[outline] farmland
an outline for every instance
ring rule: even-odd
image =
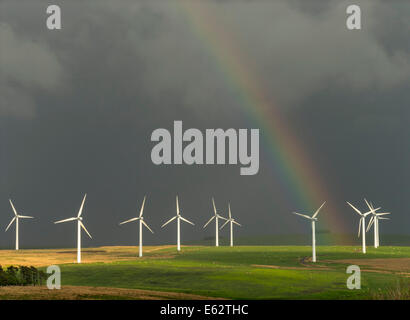
[[[0,288],[0,299],[101,299],[199,299],[206,298],[243,299],[410,299],[410,247],[395,247],[387,246],[376,249],[369,247],[366,255],[361,254],[358,246],[322,246],[318,248],[318,262],[314,264],[310,261],[311,248],[307,246],[252,246],[224,247],[184,246],[179,254],[173,246],[144,247],[144,258],[137,258],[137,247],[111,247],[83,248],[83,264],[75,264],[75,249],[23,250],[17,252],[9,250],[0,250],[0,263],[4,268],[8,265],[31,265],[44,268],[49,265],[56,264],[60,266],[62,274],[62,289],[53,291],[42,288],[29,287],[11,288]],[[349,290],[346,286],[347,275],[346,268],[353,263],[361,267],[361,290]]]

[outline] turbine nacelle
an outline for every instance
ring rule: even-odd
[[[217,224],[217,219],[229,220],[227,218],[223,217],[220,215],[219,214],[216,208],[214,198],[212,198],[212,201],[214,213],[210,219],[208,221],[203,227],[203,228],[207,227],[208,223],[209,224],[214,218]]]
[[[311,225],[312,229],[312,261],[315,262],[316,262],[316,245],[315,226],[315,222],[318,221],[317,217],[321,209],[325,204],[327,202],[323,202],[323,203],[316,211],[312,216],[310,216],[296,212],[293,212],[293,213],[311,221],[312,221]]]
[[[311,217],[307,215],[296,212],[294,212],[292,213],[300,216],[306,219],[313,221],[318,221],[318,218],[314,217]]]
[[[373,224],[377,225],[376,224],[376,220],[390,220],[387,218],[381,216],[392,214],[389,212],[375,212],[381,208],[382,207],[375,208],[371,202],[370,203],[365,199],[364,199],[369,209],[372,216],[367,227],[366,232],[368,232]],[[378,233],[378,230],[374,231]]]
[[[83,229],[90,238],[92,238],[91,234],[88,231],[82,221],[82,213],[84,206],[87,194],[85,194],[82,201],[80,208],[76,217],[73,217],[61,220],[54,222],[56,224],[68,222],[72,221],[76,221],[77,223],[77,263],[81,263],[81,229]]]
[[[194,223],[183,217],[182,216],[180,211],[179,206],[178,196],[176,196],[176,215],[162,225],[161,228],[165,227],[168,224],[174,220],[177,219],[178,221],[181,220],[188,223],[192,225],[194,225]]]
[[[19,219],[32,219],[33,217],[31,216],[19,215],[16,209],[15,208],[13,203],[11,199],[9,199],[10,204],[14,213],[14,217],[13,217],[8,225],[5,230],[5,233],[15,221],[16,227],[16,242],[15,249],[18,250],[19,250]]]
[[[132,218],[128,220],[124,221],[118,224],[120,225],[140,220],[141,223],[152,233],[154,233],[144,220],[143,213],[144,208],[145,204],[146,197],[145,195],[140,211],[139,216]]]
[[[240,224],[233,218],[232,217],[230,205],[230,203],[228,203],[228,213],[229,217],[228,219],[226,218],[222,218],[226,220],[225,223],[219,228],[221,229],[227,225],[228,223],[235,224],[238,226],[243,226]]]
[[[118,224],[120,225],[125,224],[130,222],[134,222],[139,220],[139,257],[142,257],[142,226],[146,227],[151,233],[154,233],[145,221],[144,222],[143,212],[145,204],[146,196],[144,196],[144,197],[140,211],[138,216],[122,222]]]
[[[318,219],[316,218],[322,208],[325,204],[327,202],[324,202],[316,211],[312,216],[307,216],[309,215],[299,213],[297,212],[292,212],[295,214],[312,221],[318,221]]]
[[[368,232],[373,225],[374,233],[374,247],[377,248],[379,247],[379,220],[388,220],[390,219],[382,216],[390,214],[389,212],[376,212],[376,211],[381,208],[374,209],[374,207],[372,203],[370,201],[370,203],[365,199],[364,199],[367,205],[371,212],[372,216],[367,227],[366,232]]]
[[[73,217],[61,220],[54,222],[54,224],[56,224],[68,222],[73,221],[77,221],[82,229],[86,232],[89,237],[92,238],[92,237],[84,225],[82,221],[83,221],[83,217],[81,216],[86,198],[87,194],[85,194],[82,201],[78,214],[76,217]]]

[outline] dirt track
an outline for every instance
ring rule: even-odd
[[[334,264],[352,264],[360,266],[362,271],[370,272],[385,273],[397,273],[405,276],[410,278],[410,258],[390,258],[382,259],[352,259],[330,260],[322,260],[321,263]],[[252,265],[252,266],[262,268],[282,269],[297,270],[331,270],[333,266],[329,265],[325,266],[317,264],[315,265],[306,263],[305,259],[302,259],[298,262],[302,265],[299,267],[282,266],[270,265]]]
[[[52,300],[54,299],[61,300],[114,299],[161,300],[171,300],[175,299],[180,300],[201,300],[216,299],[208,297],[190,294],[144,290],[100,287],[76,286],[65,286],[58,290],[50,290],[45,287],[19,286],[10,286],[8,287],[0,287],[0,299],[15,300],[25,299]]]
[[[306,266],[300,267],[294,267],[270,265],[260,265],[254,264],[253,267],[264,268],[276,269],[291,270],[331,270],[331,268],[326,267],[322,266],[318,266],[304,267]]]
[[[321,261],[324,262],[337,263],[354,264],[362,267],[363,266],[369,267],[373,269],[383,270],[386,271],[401,272],[405,274],[410,273],[410,258],[389,258],[383,259],[377,258],[379,259],[351,259],[331,260]]]

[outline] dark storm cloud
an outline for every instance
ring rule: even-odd
[[[20,2],[2,1],[1,6],[0,42],[1,156],[0,222],[5,225],[12,215],[6,199],[12,195],[17,207],[39,218],[22,225],[22,245],[74,245],[74,225],[54,226],[51,221],[73,215],[78,210],[83,192],[89,193],[84,215],[87,227],[95,239],[85,244],[129,244],[137,238],[132,226],[117,227],[117,223],[135,213],[145,193],[149,193],[146,211],[147,219],[158,232],[153,236],[147,234],[147,242],[171,242],[174,238],[173,227],[161,232],[157,227],[175,212],[175,193],[180,193],[182,211],[197,224],[195,228],[184,226],[184,239],[199,239],[211,232],[198,232],[211,210],[210,197],[214,195],[218,206],[226,211],[227,201],[231,201],[233,210],[245,227],[239,232],[243,234],[304,232],[306,226],[288,213],[294,209],[303,210],[292,192],[283,187],[262,145],[259,176],[239,177],[239,167],[156,167],[150,161],[150,133],[161,126],[171,130],[173,120],[183,120],[185,128],[254,128],[256,124],[248,122],[229,80],[213,58],[218,49],[212,48],[195,32],[182,3],[174,1],[111,1],[61,2],[63,30],[49,32],[45,27],[45,9],[49,2],[35,1]],[[359,32],[346,31],[345,25],[347,1],[333,1],[324,6],[304,1],[209,2],[205,5],[237,43],[237,48],[249,58],[249,68],[259,76],[269,96],[277,102],[323,175],[329,189],[335,192],[335,206],[346,213],[347,225],[357,230],[354,216],[344,205],[343,200],[359,201],[365,195],[395,214],[392,221],[382,226],[385,232],[408,233],[409,218],[406,213],[405,194],[409,188],[408,149],[410,50],[408,40],[408,5],[400,0],[389,6],[380,1],[357,1],[362,5],[364,29]],[[2,234],[0,240],[9,246],[13,238],[11,234]]]
[[[37,93],[46,90],[55,89],[61,81],[62,66],[58,63],[56,56],[45,46],[40,45],[26,38],[17,35],[7,23],[0,23],[0,29],[1,51],[1,62],[0,67],[1,77],[0,89],[1,101],[0,116],[8,115],[21,116],[23,117],[32,116],[35,111],[35,103],[32,91]]]

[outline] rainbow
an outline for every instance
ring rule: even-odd
[[[265,93],[269,92],[251,68],[247,58],[236,45],[234,35],[228,32],[225,27],[221,28],[217,18],[218,12],[212,10],[208,1],[181,1],[179,3],[183,13],[192,27],[195,34],[204,44],[226,79],[227,83],[238,97],[241,106],[252,122],[260,128],[262,140],[273,164],[273,170],[280,179],[282,185],[279,189],[283,197],[293,206],[289,210],[304,210],[308,212],[318,208],[323,201],[327,201],[325,213],[322,222],[333,232],[340,232],[345,230],[344,223],[336,209],[328,188],[323,182],[319,173],[298,140],[282,116],[280,110]]]

